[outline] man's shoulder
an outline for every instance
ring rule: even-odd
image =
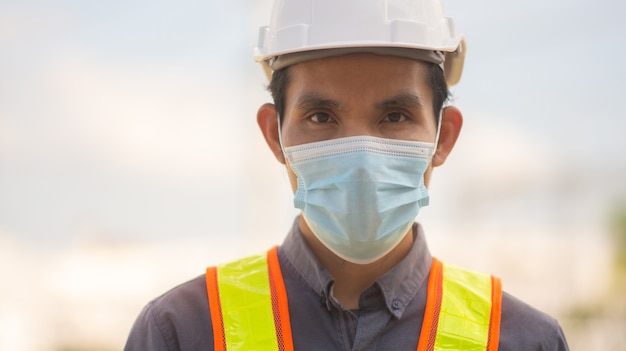
[[[546,313],[540,311],[504,291],[502,299],[502,308],[500,338],[500,350],[568,350],[568,348],[563,332],[557,321]]]
[[[136,320],[128,338],[125,350],[147,350],[209,349],[207,345],[212,346],[212,333],[210,311],[208,306],[205,276],[201,275],[175,287],[151,301],[145,306]]]
[[[179,285],[178,285],[152,300],[148,305],[153,308],[163,312],[174,310],[187,309],[191,307],[196,308],[198,304],[207,304],[207,293],[205,275],[200,275]]]

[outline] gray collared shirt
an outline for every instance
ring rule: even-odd
[[[320,264],[303,239],[297,220],[278,252],[279,260],[287,291],[295,350],[416,350],[425,308],[428,275],[432,258],[428,249],[421,226],[414,224],[413,231],[415,239],[412,249],[403,260],[379,279],[360,296],[358,311],[345,310],[332,296],[333,278]],[[213,350],[213,336],[205,282],[203,275],[173,289],[149,303],[138,317],[130,333],[125,350]],[[505,293],[503,297],[501,328],[499,350],[568,350],[566,340],[558,323],[552,318]]]

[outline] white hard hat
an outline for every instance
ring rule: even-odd
[[[422,58],[422,54],[416,54],[417,58],[443,65],[447,83],[450,87],[460,81],[465,53],[465,42],[463,36],[457,33],[452,19],[444,16],[440,0],[275,0],[270,25],[260,28],[258,46],[254,50],[254,58],[262,64],[270,80],[272,70],[277,68],[273,65],[276,58],[284,55],[314,51],[328,52],[331,57],[334,49],[361,48],[353,51],[366,52],[371,51],[379,53],[386,48],[393,48],[392,52],[423,51],[444,52],[440,59]],[[296,60],[304,61],[308,55],[301,55]],[[314,57],[320,58],[319,52]]]

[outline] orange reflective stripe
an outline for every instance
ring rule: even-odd
[[[268,263],[270,276],[270,280],[272,288],[272,301],[274,309],[275,321],[277,333],[281,335],[277,335],[280,349],[284,351],[294,351],[288,304],[287,294],[278,258],[277,251],[278,247],[277,246],[268,251]]]
[[[489,332],[489,337],[488,342],[487,351],[497,351],[499,346],[500,324],[501,311],[502,299],[502,288],[500,279],[492,276],[492,305]]]
[[[449,299],[452,295],[446,295],[447,291],[443,291],[444,281],[444,264],[435,258],[433,258],[429,276],[427,298],[422,327],[418,344],[417,351],[433,351],[435,348],[440,349],[441,345],[436,347],[435,341],[438,339],[438,333],[442,333],[441,337],[447,337],[450,341],[451,334],[449,334],[450,330],[456,331],[454,329],[450,329],[450,325],[447,326],[448,333],[441,332],[439,322],[442,306],[442,302],[444,295]],[[478,273],[462,270],[471,277],[475,276],[477,277],[481,276],[487,278],[490,286],[491,308],[485,316],[489,318],[488,330],[486,330],[486,344],[483,344],[486,351],[497,351],[499,343],[500,322],[501,312],[502,293],[501,280],[493,276],[489,277]],[[471,291],[474,286],[467,286],[467,292]],[[464,308],[461,303],[457,308]],[[461,290],[461,294],[465,294],[464,290]],[[458,289],[457,292],[451,294],[459,294]],[[457,342],[452,335],[454,342]],[[447,267],[452,269],[452,265]],[[448,344],[445,349],[449,348]]]
[[[206,281],[208,300],[210,309],[214,340],[214,351],[225,351],[226,349],[221,308],[219,300],[219,291],[217,285],[217,267],[208,267],[206,270]]]
[[[430,271],[428,284],[427,297],[423,322],[418,344],[417,351],[433,351],[436,333],[442,294],[442,282],[443,264],[435,258],[433,258]]]
[[[275,247],[267,252],[265,266],[267,270],[269,285],[269,293],[271,300],[271,308],[273,316],[276,341],[278,345],[278,351],[294,351],[291,326],[290,323],[287,294],[278,258],[277,251],[278,247]],[[220,299],[219,282],[218,275],[220,271],[217,267],[209,267],[206,271],[206,281],[208,301],[210,309],[214,339],[214,350],[219,351],[226,351],[228,347],[224,329],[224,323],[223,312],[228,313],[228,311],[222,311],[222,303]],[[244,259],[234,263],[241,264],[238,269],[243,274],[258,272],[259,266],[250,266]],[[229,278],[236,279],[236,275]],[[237,289],[233,292],[237,293]]]

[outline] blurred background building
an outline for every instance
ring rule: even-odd
[[[265,145],[255,123],[256,108],[270,99],[260,67],[250,58],[259,26],[268,24],[271,0],[157,1],[0,0],[0,351],[121,350],[135,317],[148,301],[176,285],[203,273],[204,267],[279,244],[294,217],[287,176]],[[623,64],[626,2],[614,0],[570,0],[510,2],[446,0],[443,5],[468,40],[469,48],[463,80],[454,90],[454,102],[465,114],[464,130],[453,154],[444,166],[436,170],[431,189],[431,206],[420,213],[432,252],[444,260],[500,275],[508,291],[559,319],[573,349],[625,350],[626,344],[626,161],[625,114],[621,107],[626,70]]]

